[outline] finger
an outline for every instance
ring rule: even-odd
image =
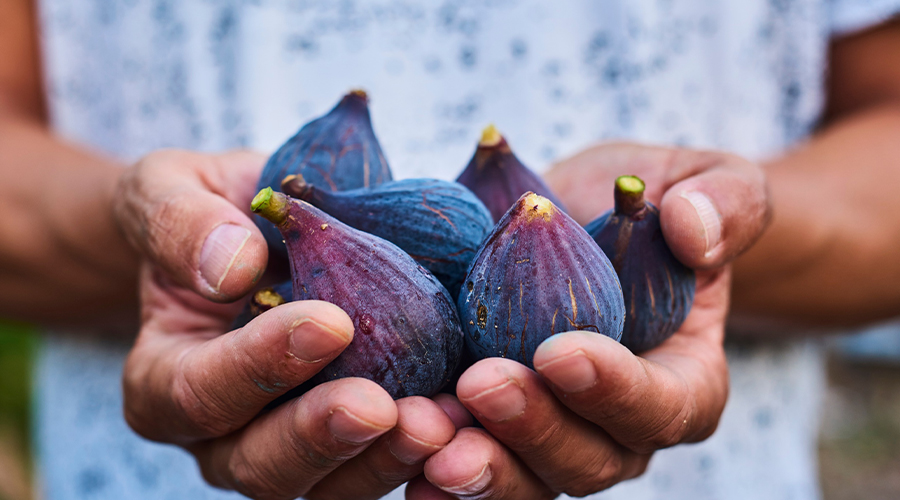
[[[437,394],[433,399],[443,410],[449,417],[454,424],[457,430],[462,428],[471,426],[473,422],[473,418],[471,414],[459,401],[457,398],[449,394]]]
[[[753,244],[767,226],[772,217],[764,173],[758,166],[739,157],[720,153],[678,150],[674,154],[667,175],[669,182],[660,204],[661,225],[665,239],[675,256],[685,264],[696,269],[714,269],[730,262]]]
[[[154,319],[148,320],[126,363],[124,374],[125,418],[138,433],[153,440],[180,443],[225,435],[243,426],[274,399],[307,380],[338,355],[352,341],[353,323],[340,308],[329,303],[317,301],[299,301],[282,305],[261,315],[239,330],[207,340],[206,336],[188,333],[182,335],[162,334],[166,325]]]
[[[248,214],[249,205],[264,158],[253,153],[237,152],[214,156],[173,150],[155,153],[146,157],[124,174],[114,197],[116,217],[127,239],[150,260],[160,266],[178,283],[211,300],[231,301],[247,293],[264,272],[268,253],[265,241]]]
[[[212,485],[235,490],[252,498],[291,499],[307,494],[314,485],[340,466],[366,449],[371,443],[394,427],[398,417],[397,408],[390,396],[378,385],[365,379],[347,378],[317,386],[302,397],[261,416],[244,429],[228,437],[204,442],[191,447],[206,480]]]
[[[441,490],[430,483],[424,475],[419,475],[408,483],[405,490],[405,500],[456,500],[458,497],[449,494]]]
[[[410,397],[396,401],[398,415],[396,427],[373,443],[368,449],[327,476],[306,494],[308,499],[349,498],[360,500],[380,498],[416,476],[422,474],[425,460],[448,444],[455,434],[454,424],[438,404],[424,397]]]
[[[602,335],[580,332],[570,332],[553,336],[540,345],[534,357],[535,370],[546,380],[562,402],[580,416],[601,426],[618,442],[637,452],[643,453],[685,442],[699,441],[711,435],[715,429],[727,398],[728,388],[727,366],[721,343],[711,342],[696,336],[680,333],[673,336],[660,347],[638,357],[620,344]]]
[[[428,481],[445,492],[463,498],[526,500],[555,498],[556,494],[549,490],[521,461],[483,430],[472,428],[466,428],[460,430],[446,447],[428,459],[425,465],[425,475]]]
[[[649,459],[649,455],[640,455],[622,446],[596,425],[578,416],[560,402],[533,371],[515,361],[499,358],[490,358],[476,363],[463,374],[458,383],[457,392],[461,402],[471,410],[491,435],[510,449],[546,484],[553,490],[575,496],[583,496],[606,489],[618,482],[640,475]]]

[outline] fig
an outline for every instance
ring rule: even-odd
[[[521,196],[527,192],[532,192],[547,198],[559,209],[563,206],[540,177],[519,161],[504,138],[493,125],[489,125],[482,133],[482,137],[470,162],[457,179],[459,183],[467,187],[488,207],[495,223],[499,220]]]
[[[313,385],[344,377],[364,377],[381,385],[395,398],[417,395],[430,396],[438,392],[452,376],[461,356],[463,341],[459,320],[450,295],[437,279],[394,244],[376,236],[354,229],[305,202],[266,187],[252,201],[251,209],[277,226],[286,242],[291,270],[293,300],[323,300],[341,307],[351,318],[355,327],[354,339],[346,349],[306,384],[291,394],[295,395]]]
[[[427,269],[456,297],[469,265],[479,247],[493,226],[491,215],[481,201],[460,183],[429,179],[412,179],[388,182],[375,187],[338,192],[331,192],[309,183],[300,175],[286,177],[281,190],[291,196],[308,202],[351,227],[383,238],[395,244],[410,255],[421,265]]]
[[[627,313],[621,343],[636,353],[644,352],[659,345],[677,331],[690,311],[695,293],[695,272],[678,261],[665,242],[660,224],[659,209],[644,199],[645,183],[636,176],[621,176],[615,182],[615,207],[586,226],[587,231],[611,260],[622,286]]]
[[[309,181],[324,189],[335,191],[374,186],[392,179],[391,171],[372,127],[368,106],[368,95],[360,89],[346,94],[329,113],[306,124],[268,159],[257,185],[258,190],[267,187],[279,190],[284,177],[293,174],[301,174]],[[278,232],[267,222],[257,217],[256,222],[270,245],[278,254],[285,255],[284,245]]]
[[[497,357],[510,358],[532,367],[534,353],[539,344],[554,334],[577,330],[591,331],[619,340],[621,336],[625,311],[621,287],[610,262],[586,231],[548,199],[529,192],[522,196],[502,218],[475,257],[458,300],[458,306],[468,349],[476,358]]]

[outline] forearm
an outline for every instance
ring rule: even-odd
[[[110,196],[122,169],[110,160],[61,141],[37,120],[13,112],[0,115],[0,174],[4,179],[0,190],[0,317],[40,322],[70,321],[93,321],[136,304],[136,257],[117,230],[110,207]]]
[[[802,147],[766,165],[775,215],[772,225],[755,246],[735,263],[733,309],[737,316],[752,316],[818,325],[855,325],[895,316],[900,308],[900,261],[897,257],[900,246],[900,196],[896,191],[900,178],[900,106],[885,104],[834,122]]]

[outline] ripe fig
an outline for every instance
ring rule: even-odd
[[[622,285],[627,313],[622,338],[622,344],[637,353],[656,347],[677,331],[689,313],[695,293],[695,275],[693,270],[685,266],[672,254],[663,237],[658,208],[644,200],[644,182],[635,176],[621,176],[615,182],[615,208],[588,224],[586,230],[610,258]]]
[[[587,330],[620,340],[625,312],[621,288],[611,263],[582,227],[546,198],[529,192],[520,198],[500,221],[475,257],[458,300],[458,306],[468,349],[477,359],[489,357],[507,357],[532,367],[534,353],[539,344],[552,335],[566,331]]]
[[[496,223],[522,195],[530,191],[547,198],[559,208],[563,206],[540,177],[519,161],[504,138],[493,125],[489,125],[484,131],[473,157],[467,166],[457,179],[459,183],[470,189],[489,209]]]
[[[412,179],[388,182],[375,187],[338,192],[331,192],[305,182],[301,175],[287,177],[282,185],[282,191],[291,196],[308,202],[332,216],[354,228],[383,238],[397,245],[428,270],[456,297],[469,265],[479,247],[493,226],[490,214],[480,200],[466,188],[458,183],[429,179]]]
[[[284,177],[293,174],[301,174],[309,181],[324,189],[335,191],[374,186],[392,179],[392,174],[372,127],[368,106],[368,97],[364,91],[357,90],[346,94],[329,113],[306,124],[270,157],[259,179],[257,189],[268,187],[279,190]],[[257,217],[257,223],[272,248],[281,255],[285,255],[284,245],[278,232],[267,222]]]
[[[341,307],[351,318],[355,327],[355,335],[350,345],[333,361],[301,388],[344,377],[365,377],[381,385],[395,398],[417,395],[431,396],[441,389],[451,377],[460,359],[463,342],[458,316],[449,293],[431,274],[395,245],[378,237],[352,228],[307,203],[266,188],[254,198],[251,209],[277,226],[287,245],[292,277],[292,300],[323,300]]]

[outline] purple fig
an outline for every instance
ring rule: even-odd
[[[287,245],[292,277],[292,300],[323,300],[341,307],[351,318],[355,327],[354,339],[344,352],[319,372],[309,383],[316,384],[344,377],[365,377],[381,385],[395,398],[417,395],[431,396],[447,383],[459,361],[463,342],[458,316],[449,293],[431,274],[400,249],[388,241],[352,228],[307,203],[266,188],[253,199],[252,210],[277,226]]]
[[[621,176],[615,182],[615,208],[590,223],[586,229],[611,260],[622,285],[627,313],[622,338],[622,344],[637,353],[656,347],[676,332],[686,318],[691,308],[695,292],[695,273],[675,258],[663,238],[658,208],[644,200],[644,182],[636,176]]]
[[[527,192],[533,192],[547,198],[559,208],[563,206],[540,177],[519,161],[504,138],[493,125],[489,125],[484,131],[473,157],[456,181],[468,188],[489,208],[494,221],[498,221],[521,196]]]
[[[622,332],[625,311],[621,288],[611,263],[583,228],[546,198],[528,192],[505,214],[486,241],[473,262],[458,300],[458,306],[468,349],[477,359],[489,357],[508,357],[531,367],[535,350],[546,338],[558,333],[577,330],[591,331],[619,340]]]
[[[458,183],[429,179],[412,179],[388,182],[375,187],[338,192],[331,192],[305,182],[300,175],[286,178],[281,191],[291,196],[306,201],[352,227],[375,235],[394,243],[427,269],[456,297],[469,265],[479,247],[493,226],[490,214],[480,200],[466,188]]]
[[[368,97],[364,91],[357,90],[346,94],[329,113],[306,124],[270,157],[260,177],[257,189],[268,187],[278,191],[284,178],[292,174],[300,174],[309,181],[324,189],[335,191],[374,186],[392,179],[391,172],[372,127],[368,106]],[[257,223],[272,248],[281,255],[285,255],[284,245],[278,232],[267,222],[257,217]]]

